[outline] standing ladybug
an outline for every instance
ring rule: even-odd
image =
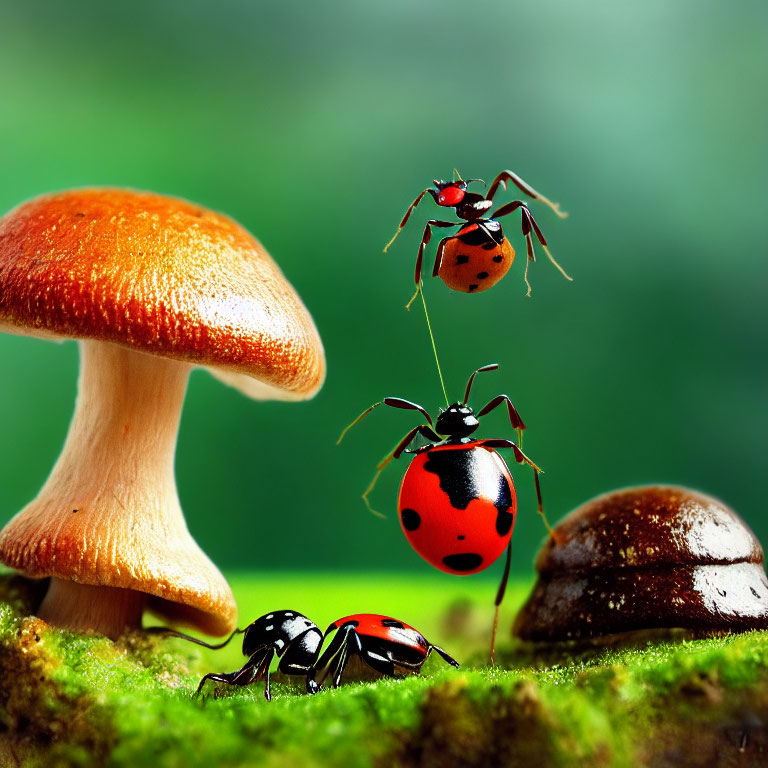
[[[407,210],[394,236],[384,248],[385,253],[409,220],[410,215],[428,192],[440,207],[454,208],[456,216],[464,221],[452,222],[432,219],[427,222],[418,251],[415,270],[416,296],[420,291],[424,247],[430,242],[433,227],[460,227],[459,231],[441,240],[438,246],[432,275],[440,278],[449,288],[466,293],[479,293],[493,286],[503,278],[514,260],[515,252],[497,219],[520,209],[522,233],[526,241],[527,257],[524,278],[530,296],[531,288],[528,278],[528,266],[535,258],[532,236],[533,231],[553,264],[567,280],[573,280],[555,260],[547,246],[547,242],[524,201],[518,200],[505,204],[484,218],[493,204],[493,199],[500,185],[505,189],[509,180],[530,198],[546,203],[561,219],[568,215],[559,211],[559,206],[537,192],[512,171],[504,170],[494,180],[486,196],[467,191],[468,184],[482,180],[475,179],[446,182],[434,180],[434,187],[423,190]]]
[[[338,620],[330,624],[325,634],[326,639],[332,632],[336,632],[332,641],[318,662],[317,668],[323,671],[323,679],[330,676],[334,689],[339,686],[346,666],[352,655],[357,655],[368,665],[381,674],[392,677],[401,672],[417,674],[434,649],[448,664],[458,668],[460,664],[440,647],[430,644],[418,630],[396,619],[376,614],[355,614]]]
[[[493,397],[477,414],[467,404],[475,376],[479,373],[499,369],[496,363],[477,368],[469,377],[463,401],[455,403],[440,412],[435,422],[421,405],[400,398],[388,397],[365,410],[341,435],[339,443],[348,430],[379,405],[419,411],[428,422],[414,427],[378,465],[376,475],[362,497],[370,509],[368,498],[381,472],[390,462],[409,452],[413,457],[401,482],[398,501],[398,514],[403,532],[411,545],[421,557],[439,570],[458,575],[469,575],[482,571],[496,561],[506,548],[507,554],[506,564],[496,597],[496,613],[491,645],[493,654],[498,608],[504,596],[511,560],[511,537],[517,509],[515,490],[509,469],[497,449],[511,448],[518,463],[527,463],[533,468],[539,513],[544,517],[539,480],[539,469],[512,440],[496,438],[479,440],[470,437],[480,425],[479,418],[503,404],[507,407],[510,424],[520,437],[525,425],[507,394]],[[424,446],[412,449],[408,447],[418,434],[432,442]]]

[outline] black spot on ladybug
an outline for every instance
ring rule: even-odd
[[[458,535],[457,538],[457,540],[465,540],[466,537],[463,535]]]
[[[750,592],[755,596],[753,597],[760,598],[760,596],[758,592],[752,587],[750,587]]]
[[[469,291],[471,292],[476,290],[479,286],[478,284],[470,284],[469,287]]]
[[[417,531],[421,524],[421,518],[417,511],[410,508],[404,508],[401,512],[401,518],[403,526],[407,531]]]
[[[512,504],[512,491],[505,475],[500,472],[488,454],[471,450],[455,449],[457,450],[428,450],[424,470],[438,475],[440,489],[447,494],[453,508],[464,510],[472,500],[482,496],[491,499],[499,514],[503,513],[509,517],[508,511]],[[508,525],[505,517],[503,525]],[[501,524],[497,521],[497,531]]]
[[[451,504],[454,508],[464,510],[473,499],[477,498],[479,489],[473,481],[474,477],[475,466],[471,452],[467,450],[435,450],[427,452],[427,459],[424,465],[424,469],[438,476],[440,489],[447,494]]]
[[[497,509],[496,529],[499,536],[504,537],[508,535],[514,521],[514,515],[509,512],[512,502],[511,489],[507,480],[503,475],[499,475],[499,487],[497,497],[494,503]]]
[[[453,570],[460,571],[469,571],[477,568],[482,564],[483,559],[479,554],[473,553],[463,553],[446,556],[441,560],[444,564]]]
[[[514,521],[514,515],[505,510],[499,510],[497,514],[496,525],[496,531],[500,537],[504,537],[508,535]]]
[[[489,275],[488,276],[488,272],[480,272],[476,274],[477,279],[483,280],[486,279]]]
[[[456,260],[456,265],[459,265],[464,264],[469,262],[469,256],[465,255],[457,255]]]
[[[503,255],[499,254],[499,255],[494,256],[492,260],[497,263],[501,263],[503,260]]]
[[[382,620],[382,626],[387,627],[402,629],[404,629],[404,624],[396,620],[390,619],[386,619]]]

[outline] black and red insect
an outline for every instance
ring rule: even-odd
[[[341,435],[339,442],[349,429],[380,405],[418,411],[427,421],[411,429],[392,451],[378,464],[376,475],[362,497],[370,508],[368,498],[381,472],[393,460],[408,452],[413,456],[401,482],[398,500],[398,515],[403,532],[411,545],[421,557],[439,570],[458,575],[475,574],[487,568],[507,549],[506,563],[495,601],[497,612],[504,596],[511,560],[511,538],[517,511],[517,502],[512,476],[498,449],[511,449],[517,462],[529,464],[533,468],[539,513],[544,517],[539,478],[540,469],[528,458],[514,441],[501,438],[479,439],[470,437],[480,425],[479,418],[505,404],[510,424],[520,437],[526,426],[510,398],[503,394],[493,398],[475,414],[468,402],[475,376],[479,373],[498,369],[498,364],[489,364],[474,371],[468,380],[463,401],[454,403],[440,412],[435,422],[422,406],[402,398],[388,397],[366,409]],[[409,448],[418,435],[431,442],[421,447]],[[495,622],[492,647],[495,639]]]
[[[271,701],[270,680],[270,664],[276,655],[279,659],[278,669],[283,675],[305,677],[306,692],[314,694],[321,690],[321,683],[330,676],[333,688],[339,686],[348,663],[355,654],[371,668],[382,675],[393,676],[404,673],[418,673],[433,650],[452,666],[459,667],[458,663],[442,649],[429,643],[418,630],[394,618],[375,614],[355,614],[333,622],[323,634],[316,624],[297,611],[283,610],[264,614],[243,630],[235,630],[225,642],[214,645],[182,633],[160,627],[152,628],[148,631],[181,638],[214,650],[225,647],[236,634],[244,633],[242,651],[249,658],[240,669],[229,673],[207,673],[196,688],[199,695],[208,680],[244,687],[260,680],[265,682],[264,697]],[[321,658],[320,651],[326,637],[339,630]]]
[[[433,188],[425,188],[408,208],[394,236],[384,248],[385,253],[409,220],[411,213],[428,193],[440,207],[454,208],[456,216],[463,221],[447,221],[431,219],[427,222],[418,251],[415,272],[417,295],[421,284],[423,253],[432,236],[432,228],[460,227],[459,231],[442,239],[438,246],[432,275],[440,278],[449,287],[460,292],[477,293],[486,290],[501,280],[510,268],[515,257],[515,251],[503,232],[499,218],[520,210],[522,233],[526,241],[527,257],[524,276],[528,296],[532,292],[527,273],[530,262],[535,260],[533,233],[552,262],[568,281],[572,279],[555,260],[548,248],[546,240],[525,202],[519,199],[505,204],[488,214],[493,205],[493,199],[500,186],[506,189],[507,181],[511,182],[526,195],[547,205],[562,219],[567,215],[559,210],[559,206],[540,194],[513,172],[505,169],[495,178],[486,195],[467,191],[468,184],[481,181],[477,179],[433,182]]]
[[[347,664],[352,657],[357,655],[370,667],[380,674],[392,677],[404,673],[418,673],[432,651],[436,651],[449,665],[459,668],[459,663],[441,648],[432,644],[415,628],[391,617],[375,614],[355,614],[338,620],[330,624],[325,634],[326,639],[331,633],[336,633],[332,641],[318,662],[318,670],[322,670],[323,680],[329,677],[334,688],[339,686]]]

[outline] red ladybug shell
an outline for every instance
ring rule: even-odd
[[[391,617],[375,614],[358,614],[348,616],[333,622],[329,628],[335,627],[339,628],[346,624],[354,623],[357,634],[364,638],[369,637],[387,641],[416,650],[426,658],[429,644],[420,632],[411,626]]]
[[[398,503],[399,517],[404,534],[418,554],[437,569],[459,575],[474,574],[490,566],[504,551],[511,537],[517,510],[516,496],[512,478],[505,461],[495,450],[470,443],[435,447],[414,456],[402,480]]]
[[[515,252],[507,238],[500,245],[488,239],[480,244],[469,244],[459,236],[455,236],[446,242],[438,275],[448,287],[461,292],[476,293],[486,290],[502,279],[509,269],[515,257]]]

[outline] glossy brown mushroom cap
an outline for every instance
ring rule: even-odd
[[[569,514],[557,526],[536,559],[539,580],[515,622],[514,633],[528,640],[561,640],[592,637],[642,629],[677,627],[700,631],[739,631],[768,627],[768,584],[763,567],[763,549],[751,530],[735,512],[716,499],[688,489],[676,487],[641,487],[621,490],[598,497]]]
[[[263,246],[243,228],[227,217],[185,201],[155,194],[118,189],[82,189],[42,196],[19,206],[0,220],[0,329],[24,334],[110,341],[135,350],[211,367],[212,372],[253,397],[299,399],[312,396],[322,385],[325,369],[323,348],[317,330],[305,307]]]

